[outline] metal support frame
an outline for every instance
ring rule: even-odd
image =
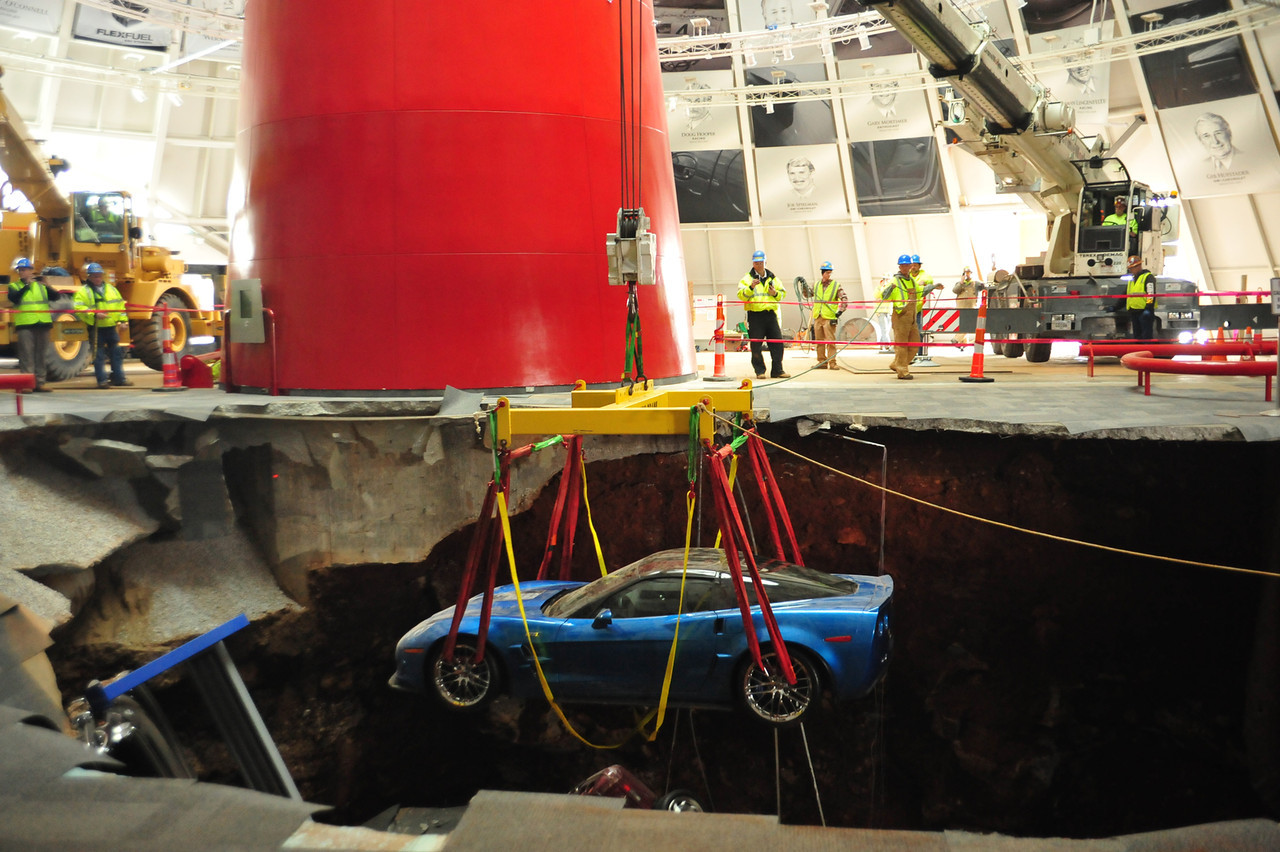
[[[222,640],[248,626],[249,622],[244,613],[135,670],[106,683],[93,682],[86,690],[85,697],[96,719],[104,719],[112,701],[145,684],[149,680],[183,663],[190,663],[190,673],[250,788],[302,801],[301,796]]]
[[[588,390],[580,379],[571,393],[571,408],[513,408],[509,399],[501,397],[496,405],[496,447],[513,447],[515,436],[612,434],[617,435],[689,435],[690,408],[701,405],[698,415],[698,440],[711,441],[716,431],[713,412],[752,414],[752,393],[750,380],[744,380],[740,388],[731,390],[657,390],[649,380],[626,389]]]

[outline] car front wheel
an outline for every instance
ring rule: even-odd
[[[477,709],[489,701],[498,689],[498,672],[491,654],[486,654],[482,661],[476,661],[477,651],[476,642],[473,638],[458,637],[452,662],[444,658],[444,643],[437,644],[432,651],[427,662],[427,681],[434,695],[448,707],[457,710]]]
[[[820,683],[816,669],[803,654],[791,650],[790,657],[796,682],[789,685],[775,651],[762,649],[763,669],[750,658],[742,670],[738,683],[741,702],[752,716],[774,726],[788,726],[798,724],[808,717],[820,700]]]

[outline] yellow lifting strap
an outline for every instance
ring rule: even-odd
[[[530,653],[544,696],[567,731],[585,745],[598,750],[616,749],[625,743],[630,736],[614,744],[596,744],[587,739],[572,725],[554,697],[539,658],[528,623],[528,619],[519,582],[512,543],[508,508],[505,495],[500,489],[497,493],[498,512],[503,531],[504,541],[512,583]],[[682,581],[676,625],[663,682],[658,708],[649,712],[637,725],[637,730],[643,733],[644,726],[657,715],[657,721],[652,732],[646,735],[648,741],[654,740],[663,723],[673,674],[678,642],[680,619],[682,615],[685,583],[691,539],[694,501],[691,493],[687,498],[688,513]]]
[[[601,547],[592,516],[588,493],[586,475],[585,460],[581,455],[579,458],[583,500],[586,510],[589,529],[591,533],[602,577],[608,574]]]
[[[687,514],[686,532],[680,593],[673,636],[664,676],[657,713],[657,717],[654,729],[647,736],[647,741],[654,741],[665,719],[667,705],[675,665],[684,600],[694,514],[695,496],[691,490],[686,496]]]

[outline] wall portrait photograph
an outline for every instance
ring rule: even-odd
[[[847,209],[837,148],[831,144],[756,150],[756,165],[761,211],[763,218],[778,220],[821,219],[847,216]]]
[[[1159,111],[1159,118],[1180,192],[1183,196],[1192,198],[1231,194],[1268,192],[1280,189],[1280,156],[1271,135],[1260,96],[1249,95]]]

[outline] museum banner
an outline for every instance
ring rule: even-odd
[[[37,33],[53,35],[57,34],[62,16],[64,5],[63,0],[0,0],[0,26]]]
[[[1280,190],[1280,158],[1259,95],[1247,95],[1157,111],[1160,125],[1180,192],[1185,197],[1190,198],[1237,194],[1254,194]]]

